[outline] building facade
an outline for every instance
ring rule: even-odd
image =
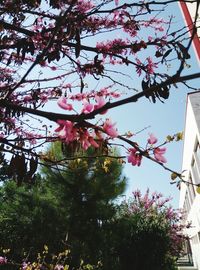
[[[182,168],[184,176],[184,180],[188,183],[182,183],[180,189],[180,208],[184,210],[184,223],[191,222],[191,227],[185,231],[189,237],[192,254],[194,265],[197,269],[200,269],[200,194],[197,193],[197,185],[200,185],[200,91],[197,92],[189,93],[187,99],[187,104],[185,122],[184,140],[183,157],[183,163]]]

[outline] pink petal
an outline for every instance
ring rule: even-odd
[[[151,133],[150,135],[149,133],[149,137],[148,142],[150,144],[154,144],[158,142],[156,141],[158,141],[156,137]]]
[[[89,137],[89,141],[92,146],[96,148],[100,147],[99,146],[95,140],[93,139],[95,138]]]
[[[157,154],[154,154],[156,160],[162,163],[166,163],[167,161],[165,157],[161,155]]]
[[[85,99],[83,101],[83,106],[82,113],[86,113],[85,114],[92,112],[94,109],[94,105],[90,103]]]
[[[69,110],[69,111],[73,109],[72,105],[71,104],[67,104],[67,100],[66,97],[63,96],[59,98],[57,102],[58,106],[65,110]]]
[[[106,133],[113,138],[117,137],[118,136],[118,132],[117,132],[116,128],[113,127],[117,124],[114,123],[113,125],[112,122],[111,123],[110,119],[107,119],[104,124],[103,128]]]

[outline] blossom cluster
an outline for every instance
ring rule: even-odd
[[[153,152],[154,157],[157,162],[162,163],[166,163],[167,161],[164,155],[166,151],[166,148],[164,147],[159,147],[153,146],[157,143],[158,139],[151,133],[147,141],[147,149],[144,151],[147,156],[148,154],[148,156]],[[134,166],[140,166],[141,164],[143,154],[141,150],[138,148],[134,148],[134,147],[128,149],[128,162],[132,164]]]
[[[2,256],[0,256],[0,265],[8,263],[7,262],[7,258]]]
[[[48,246],[44,244],[44,249],[41,253],[39,252],[36,257],[33,261],[28,255],[27,257],[22,259],[22,262],[15,262],[9,258],[12,254],[12,250],[8,249],[3,249],[2,253],[7,253],[8,257],[8,258],[4,256],[0,256],[0,268],[1,266],[2,265],[8,265],[8,267],[11,265],[15,267],[15,269],[24,270],[49,270],[47,269],[56,270],[66,270],[71,269],[69,263],[68,259],[71,252],[71,250],[67,249],[59,253],[51,255],[49,252]],[[83,260],[82,261],[81,259],[80,264],[77,268],[77,269],[81,270],[87,269],[94,270],[98,270],[101,265],[103,265],[99,261],[96,266],[88,263],[86,265]]]
[[[104,134],[106,134],[113,139],[118,137],[118,132],[115,126],[116,124],[112,123],[111,119],[107,118],[100,127],[91,125],[91,131],[87,126],[83,127],[78,124],[68,120],[58,120],[57,123],[59,125],[55,130],[56,134],[61,140],[67,144],[74,142],[78,142],[85,151],[91,146],[98,149],[104,139],[105,141]],[[71,99],[72,100],[77,99],[78,101],[82,101],[82,107],[81,114],[89,114],[105,106],[106,102],[104,96],[109,96],[114,94],[106,89],[102,89],[99,95],[95,92],[87,94],[80,94],[76,96],[72,95],[68,97],[62,96],[59,98],[57,103],[60,108],[67,111],[75,111],[72,104],[67,100]],[[144,152],[138,147],[133,147],[128,149],[128,154],[127,159],[129,164],[130,163],[134,166],[140,166],[144,153],[149,156],[152,152],[154,156],[155,161],[162,163],[166,163],[167,161],[164,155],[167,149],[164,147],[155,146],[158,140],[153,134],[149,134],[149,137],[147,141],[147,148]],[[108,113],[106,109],[99,113],[103,114]],[[91,99],[94,99],[95,103],[90,102]]]
[[[121,39],[115,39],[110,41],[104,42],[97,42],[96,47],[99,51],[100,53],[101,51],[104,55],[111,52],[117,53],[119,54],[128,52],[127,51],[126,46],[131,43],[127,40],[127,41],[120,38]]]
[[[106,119],[102,127],[102,132],[98,130],[91,131],[88,129],[83,127],[79,128],[78,125],[77,125],[70,121],[60,120],[57,121],[59,127],[55,129],[55,131],[58,135],[59,138],[64,142],[68,144],[72,142],[79,142],[84,150],[86,150],[91,146],[98,148],[103,140],[104,138],[102,133],[106,133],[110,138],[116,138],[118,135],[117,129],[115,127],[115,123],[113,124],[110,119]]]

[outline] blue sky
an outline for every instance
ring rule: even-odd
[[[192,90],[187,89],[183,84],[178,84],[178,89],[173,88],[170,94],[170,98],[163,104],[158,101],[154,104],[149,102],[148,99],[144,98],[140,100],[136,103],[127,105],[122,108],[115,109],[110,113],[112,117],[117,123],[120,131],[127,131],[127,129],[136,132],[146,127],[151,126],[134,138],[145,146],[146,140],[148,136],[148,133],[153,133],[158,138],[160,143],[164,142],[167,135],[171,135],[184,130],[185,113],[187,96],[187,92]],[[151,161],[143,159],[142,163],[140,167],[134,167],[127,163],[124,168],[124,172],[128,179],[128,186],[126,192],[126,196],[127,198],[131,196],[132,191],[138,188],[144,193],[148,187],[152,192],[156,191],[160,192],[164,195],[173,197],[171,204],[176,208],[178,207],[179,199],[179,191],[176,187],[176,185],[170,185],[170,172],[166,171],[158,165],[151,162]],[[168,161],[167,166],[176,171],[181,171],[182,161],[183,142],[171,142],[167,147],[166,157]],[[183,26],[183,18],[180,10],[178,4],[174,4],[169,11],[176,16],[176,27],[179,27]],[[190,53],[192,58],[187,62],[191,67],[185,73],[194,73],[200,69],[192,47]],[[194,87],[198,87],[199,79],[189,83]]]

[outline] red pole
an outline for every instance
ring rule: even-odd
[[[189,11],[186,3],[181,1],[180,4],[184,17],[189,28],[190,33],[192,36],[193,29],[192,24],[193,26],[193,22]],[[200,60],[200,40],[197,33],[195,33],[193,40],[193,44],[199,60]]]

